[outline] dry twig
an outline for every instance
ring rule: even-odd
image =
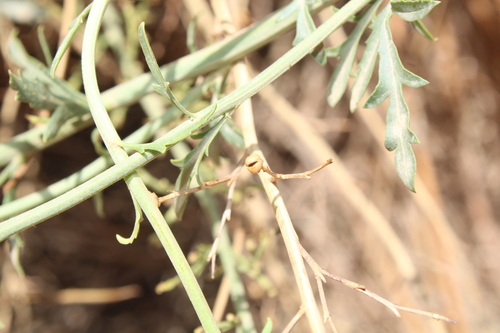
[[[310,266],[313,271],[318,282],[323,281],[325,276],[346,286],[362,293],[381,303],[390,309],[397,317],[402,317],[398,310],[399,310],[419,315],[430,317],[437,320],[442,320],[456,325],[455,321],[447,317],[434,313],[411,308],[398,305],[368,290],[365,286],[333,274],[320,267],[318,263],[313,259],[305,249],[301,245],[301,252],[305,260]],[[325,298],[323,288],[319,288],[320,295],[322,300]],[[330,316],[327,307],[326,309],[325,319]],[[325,303],[324,308],[325,310],[326,305]]]

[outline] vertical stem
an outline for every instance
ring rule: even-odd
[[[181,249],[152,197],[139,176],[135,171],[124,178],[133,197],[137,201],[149,220],[169,257],[179,277],[200,320],[205,332],[215,333],[220,332],[206,300],[188,263]],[[85,90],[90,110],[100,134],[115,164],[125,163],[128,157],[127,153],[120,146],[121,140],[108,115],[102,101],[96,78],[95,63],[95,47],[103,15],[109,0],[95,0],[89,15],[84,35],[82,53],[82,73]]]
[[[300,294],[302,305],[305,309],[311,332],[318,333],[324,332],[324,326],[322,322],[322,317],[317,306],[311,285],[305,268],[300,249],[300,244],[286,207],[278,189],[275,183],[271,181],[272,177],[266,173],[262,172],[259,175],[264,188],[275,213],[276,218],[281,231],[292,266],[296,281]],[[246,147],[249,148],[251,153],[255,153],[261,156],[265,162],[264,156],[258,147],[258,141],[255,130],[252,107],[249,99],[240,106],[239,110],[241,118],[242,129]],[[241,82],[237,82],[237,86],[244,83],[249,80],[247,69],[244,64],[240,62],[233,69],[239,73],[235,76],[240,78]]]

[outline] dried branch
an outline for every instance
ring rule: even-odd
[[[303,306],[301,306],[299,310],[296,314],[288,324],[283,330],[282,333],[289,333],[300,319],[305,313],[306,312],[306,308]]]
[[[398,310],[399,310],[419,315],[430,317],[437,320],[442,320],[453,324],[457,324],[454,320],[438,314],[402,306],[396,304],[368,290],[365,286],[333,274],[320,267],[318,263],[309,255],[305,249],[301,246],[301,252],[305,260],[310,266],[314,273],[318,281],[323,280],[325,276],[346,286],[362,293],[374,299],[389,308],[397,317],[402,317]],[[323,291],[321,285],[320,296]]]
[[[333,162],[333,160],[329,159],[319,166],[315,168],[305,172],[292,174],[282,174],[276,173],[270,169],[270,167],[264,163],[261,157],[257,154],[252,154],[245,159],[245,164],[248,170],[253,173],[257,173],[263,171],[269,174],[273,178],[271,181],[290,179],[296,179],[300,178],[305,179],[311,179],[310,175],[322,169]]]

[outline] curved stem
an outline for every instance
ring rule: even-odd
[[[124,177],[124,178],[131,193],[146,215],[168,255],[175,269],[206,332],[220,332],[212,315],[211,311],[192,271],[179,245],[152,197],[140,177],[135,171]],[[83,38],[82,59],[82,73],[85,90],[91,114],[106,146],[112,158],[116,164],[126,163],[128,156],[124,149],[120,146],[121,140],[108,115],[101,98],[96,77],[95,64],[95,47],[103,15],[109,0],[95,0],[91,9]]]

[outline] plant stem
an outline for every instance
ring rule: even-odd
[[[124,178],[131,193],[146,215],[169,257],[183,285],[205,331],[212,333],[220,332],[200,287],[181,249],[158,207],[137,172],[132,172]],[[126,160],[128,156],[124,149],[120,146],[121,140],[112,123],[102,102],[98,86],[95,69],[95,47],[103,15],[109,0],[95,0],[91,9],[83,38],[82,59],[82,76],[86,94],[92,116],[107,148],[112,158],[116,164],[120,164]]]
[[[133,154],[120,164],[116,165],[88,181],[61,196],[18,216],[10,219],[0,224],[0,241],[11,235],[30,227],[64,211],[94,195],[160,155],[157,151],[147,151],[142,154]],[[352,0],[343,7],[330,19],[321,26],[306,39],[287,53],[275,63],[247,84],[222,99],[217,103],[218,107],[213,118],[231,110],[256,92],[260,88],[265,86],[274,80],[302,57],[308,54],[308,51],[360,10],[370,0]],[[172,145],[182,140],[199,127],[201,122],[196,120],[187,120],[155,142],[167,145]],[[25,139],[31,143],[23,142],[20,146],[36,145],[36,140],[27,135]],[[249,94],[246,89],[252,89]],[[298,48],[303,51],[298,53]]]
[[[165,80],[172,84],[188,78],[192,78],[209,72],[232,63],[273,40],[293,27],[296,19],[296,15],[291,15],[278,21],[277,18],[281,15],[282,9],[264,20],[230,37],[161,67]],[[18,135],[5,144],[0,144],[0,166],[9,163],[16,154],[29,154],[36,150],[44,149],[58,142],[76,132],[89,126],[92,122],[84,116],[82,120],[75,125],[71,120],[60,129],[56,138],[44,143],[41,138],[46,126],[38,126]],[[105,108],[109,110],[131,104],[152,91],[151,86],[154,82],[151,73],[143,73],[133,79],[116,86],[102,93],[102,98]],[[311,5],[310,9],[312,13],[316,12],[338,1],[339,0],[325,0]]]

